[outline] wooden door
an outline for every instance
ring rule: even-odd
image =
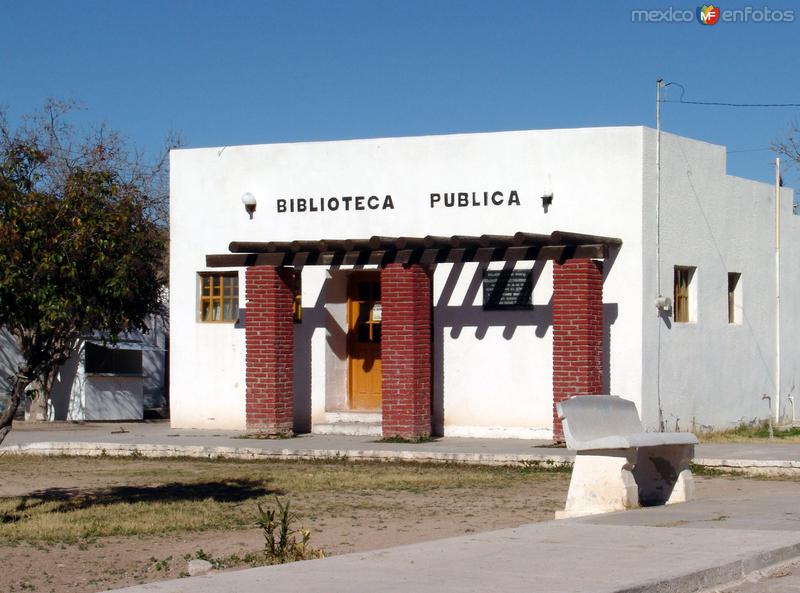
[[[348,291],[348,345],[349,367],[349,403],[352,410],[374,411],[381,409],[381,315],[380,272],[354,272],[349,276]]]

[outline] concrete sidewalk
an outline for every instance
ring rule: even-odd
[[[328,593],[394,592],[439,593],[472,591],[518,593],[573,593],[694,592],[740,579],[749,573],[800,556],[800,483],[775,481],[776,486],[746,501],[732,497],[563,521],[532,524],[514,528],[387,549],[278,566],[235,571],[137,586],[119,590],[128,593],[293,593],[299,591],[324,591]]]
[[[516,528],[286,565],[228,572],[137,586],[123,590],[132,593],[236,593],[316,591],[384,593],[413,590],[419,593],[457,591],[550,593],[667,591],[678,593],[695,591],[733,581],[753,572],[800,556],[800,481],[776,481],[750,490],[746,498],[733,489],[726,497],[578,519],[532,524]],[[258,458],[342,458],[502,464],[537,463],[571,463],[574,457],[569,450],[549,447],[542,441],[445,438],[421,444],[385,443],[370,437],[306,436],[282,440],[242,439],[237,432],[221,431],[172,430],[166,422],[118,424],[114,423],[16,425],[0,451],[34,454],[122,455]],[[757,445],[698,445],[697,461],[709,467],[736,468],[756,473],[800,471],[800,445],[773,444]]]
[[[567,449],[551,447],[549,442],[517,439],[477,439],[448,437],[418,444],[382,442],[375,437],[360,437],[325,435],[303,435],[290,439],[271,440],[242,438],[242,433],[236,431],[171,429],[167,420],[137,423],[64,423],[34,424],[16,423],[0,451],[36,454],[48,454],[171,457],[179,456],[212,458],[269,459],[347,458],[369,460],[398,460],[428,462],[454,462],[480,464],[571,464],[575,454]],[[750,474],[800,474],[800,445],[782,444],[777,442],[767,444],[701,444],[696,447],[695,463],[713,469],[741,471]]]

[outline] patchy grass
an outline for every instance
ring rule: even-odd
[[[773,426],[774,439],[770,439],[768,421],[744,423],[732,429],[721,431],[697,432],[698,439],[704,443],[734,443],[738,442],[759,443],[777,442],[788,443],[800,443],[800,428],[784,427]]]
[[[253,528],[258,502],[276,495],[285,496],[298,503],[293,508],[310,509],[311,518],[340,515],[352,511],[354,497],[361,500],[357,507],[362,511],[372,506],[385,509],[391,495],[399,493],[432,493],[462,489],[484,489],[486,496],[529,480],[566,480],[566,476],[549,474],[550,467],[487,467],[386,463],[223,461],[192,460],[37,458],[7,455],[0,457],[0,476],[13,476],[16,483],[27,482],[38,485],[15,495],[7,495],[6,481],[0,485],[0,517],[0,540],[11,542],[46,543],[88,541],[110,536],[149,536]],[[64,486],[77,471],[83,474],[75,486]]]

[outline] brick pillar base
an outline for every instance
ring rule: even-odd
[[[399,264],[390,264],[381,271],[382,326],[381,344],[383,437],[421,438],[431,435],[432,407],[431,319],[432,299],[432,280],[425,268],[419,265],[412,265],[406,268]]]
[[[563,429],[556,413],[556,403],[575,395],[600,394],[602,389],[602,350],[603,328],[602,275],[602,261],[586,259],[572,259],[560,264],[554,261],[552,310],[553,330],[553,437],[555,442],[564,442]]]
[[[292,314],[293,300],[293,276],[290,270],[268,266],[252,266],[246,270],[246,426],[249,433],[291,435],[293,428],[293,380],[294,330]]]

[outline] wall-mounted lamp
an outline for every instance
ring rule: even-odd
[[[660,311],[665,312],[669,312],[672,307],[672,302],[671,298],[666,296],[658,295],[655,299],[655,305]]]
[[[251,193],[247,192],[240,197],[244,206],[246,211],[249,215],[250,219],[254,218],[253,217],[253,213],[255,212],[257,203],[256,199]]]
[[[544,213],[548,213],[548,208],[552,205],[554,196],[552,188],[551,176],[549,173],[547,176],[547,182],[544,188],[542,196],[541,196]]]
[[[544,213],[547,213],[549,207],[553,201],[553,191],[548,190],[541,196]]]

